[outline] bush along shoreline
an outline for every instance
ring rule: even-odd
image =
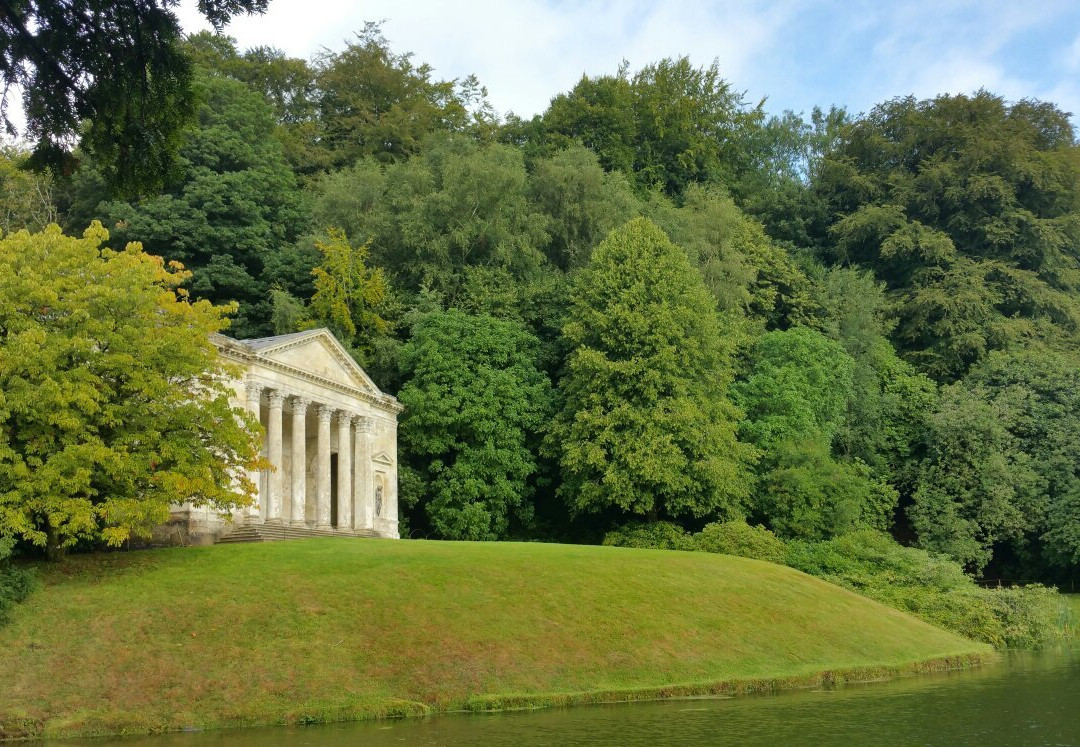
[[[631,523],[605,534],[604,545],[712,552],[751,558],[782,564],[855,592],[963,636],[999,648],[1038,648],[1063,638],[1076,627],[1070,601],[1054,589],[1040,584],[1009,588],[983,588],[959,564],[945,556],[901,545],[887,534],[873,530],[858,530],[826,541],[783,540],[764,527],[738,520],[710,523],[695,535],[670,522]]]

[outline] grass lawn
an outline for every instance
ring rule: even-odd
[[[975,662],[991,650],[789,568],[745,559],[701,553],[525,543],[458,543],[346,539],[342,538],[85,555],[39,571],[42,585],[0,631],[0,737],[82,735],[251,724],[315,722],[471,708],[507,707],[800,686],[830,679],[872,677]]]

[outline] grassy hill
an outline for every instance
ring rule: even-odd
[[[991,655],[989,649],[786,567],[714,554],[566,545],[324,539],[81,556],[40,571],[43,587],[16,611],[13,621],[0,630],[0,737],[118,733],[249,724],[326,721],[470,708],[490,708],[756,690],[963,665]]]

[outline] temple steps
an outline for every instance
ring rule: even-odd
[[[255,542],[311,538],[316,537],[379,537],[374,530],[358,530],[340,531],[333,529],[321,529],[283,525],[259,524],[247,524],[234,527],[216,540],[215,544],[226,543]]]

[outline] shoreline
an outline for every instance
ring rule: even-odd
[[[23,733],[8,733],[13,725],[0,718],[0,743],[49,739],[83,739],[161,735],[240,729],[370,722],[423,717],[514,712],[592,705],[626,704],[684,699],[732,697],[772,694],[819,687],[875,682],[977,668],[1000,660],[1000,653],[990,649],[892,665],[830,668],[807,674],[749,678],[732,678],[696,683],[559,693],[513,693],[468,696],[464,701],[440,706],[404,699],[389,699],[382,704],[311,711],[303,709],[278,715],[242,716],[161,729],[148,728],[136,718],[127,723],[113,721],[113,729],[50,729],[44,724],[22,723]],[[93,714],[84,712],[81,717],[92,720]]]
[[[771,692],[974,667],[994,659],[993,649],[792,569],[749,559],[703,553],[532,543],[387,542],[333,538],[81,556],[61,565],[41,568],[42,584],[0,631],[0,739],[60,738],[168,733],[194,729],[327,723],[429,715]]]

